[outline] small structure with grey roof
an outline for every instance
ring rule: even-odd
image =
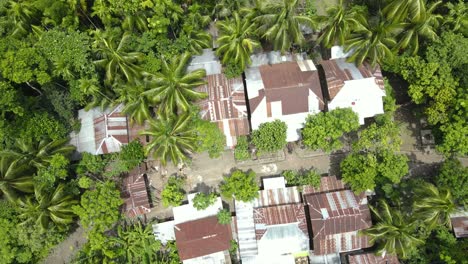
[[[468,237],[468,211],[463,210],[463,208],[460,208],[457,212],[450,214],[451,222],[455,237],[459,238],[463,238]]]
[[[324,109],[324,103],[317,69],[312,61],[307,59],[305,54],[290,54],[282,55],[278,52],[271,52],[251,55],[252,63],[245,71],[249,108],[250,106],[250,118],[252,129],[258,129],[260,124],[278,119],[285,122],[288,126],[287,135],[287,141],[297,141],[300,137],[300,131],[303,127],[307,116],[310,114],[314,114]]]
[[[309,250],[309,237],[304,207],[297,187],[285,187],[285,182],[283,177],[263,179],[264,186],[264,190],[259,191],[259,196],[253,202],[246,203],[235,201],[238,234],[240,255],[243,263],[273,263],[284,264],[295,263],[295,256],[298,254],[303,256],[308,254]]]
[[[361,125],[365,123],[365,118],[373,117],[376,115],[384,113],[383,104],[383,98],[385,95],[384,83],[382,73],[379,66],[373,68],[368,64],[364,63],[362,66],[356,67],[355,63],[350,63],[340,56],[347,56],[348,54],[336,52],[336,59],[322,61],[321,64],[323,68],[326,80],[328,94],[324,97],[328,100],[328,110],[332,110],[338,108],[351,108],[359,115],[359,121]]]
[[[153,225],[153,232],[156,238],[164,243],[171,240],[175,240],[180,258],[184,264],[209,264],[213,263],[226,264],[230,264],[230,256],[228,251],[230,247],[230,242],[232,238],[232,230],[230,224],[223,225],[218,223],[217,214],[223,207],[221,199],[218,196],[214,204],[203,210],[197,210],[193,205],[193,200],[197,193],[188,194],[188,204],[181,205],[173,208],[174,220]]]
[[[121,104],[113,108],[109,108],[102,110],[99,108],[93,108],[88,111],[84,109],[79,110],[78,114],[78,118],[81,122],[81,127],[78,133],[72,132],[70,135],[71,139],[69,144],[76,146],[76,151],[80,152],[87,152],[95,155],[112,153],[120,151],[123,145],[129,144],[128,143],[133,140],[138,139],[144,144],[148,141],[137,133],[145,128],[135,124],[130,124],[126,115],[122,112],[123,104]]]
[[[368,236],[358,234],[359,231],[371,227],[372,223],[367,201],[367,196],[363,193],[357,197],[351,190],[344,188],[344,183],[333,177],[325,181],[330,183],[322,193],[320,189],[313,189],[309,188],[304,196],[305,201],[309,209],[309,213],[312,227],[313,249],[314,255],[324,255],[333,254],[339,252],[347,252],[364,248],[371,247]]]
[[[198,69],[205,69],[207,75],[205,78],[206,84],[199,87],[197,87],[197,91],[207,93],[208,97],[197,102],[197,104],[200,108],[200,114],[202,119],[210,121],[216,124],[221,131],[226,135],[226,145],[231,148],[237,144],[237,137],[243,135],[248,135],[250,131],[244,87],[243,81],[240,77],[229,79],[222,73],[222,66],[212,50],[204,50],[202,55],[193,57],[188,67],[188,71],[192,71]]]

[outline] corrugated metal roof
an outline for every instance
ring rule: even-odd
[[[451,220],[452,225],[455,236],[458,238],[468,237],[468,216],[460,216],[456,217],[452,217]]]
[[[325,177],[321,177],[321,183],[319,188],[315,188],[311,186],[303,186],[303,189],[302,194],[304,195],[324,192],[337,190],[341,190],[345,189],[345,187],[344,183],[335,176],[327,176]]]
[[[309,212],[311,220],[313,234],[314,254],[319,255],[324,255],[336,252],[344,252],[369,247],[370,245],[368,237],[364,236],[358,235],[358,231],[364,229],[369,228],[372,224],[366,196],[362,195],[358,197],[348,189],[330,192],[309,194],[304,197],[309,208]]]
[[[392,255],[386,254],[384,257],[375,255],[374,253],[361,253],[363,254],[358,254],[348,255],[348,260],[349,264],[398,264],[400,263],[396,255]]]
[[[227,145],[231,147],[235,145],[237,141],[237,137],[241,135],[245,135],[249,134],[250,130],[248,119],[247,108],[245,97],[244,85],[241,78],[227,79],[224,74],[213,74],[215,75],[210,75],[205,78],[207,82],[204,86],[197,87],[197,91],[203,92],[208,94],[207,98],[199,101],[200,113],[202,118],[216,123],[221,130],[227,136]]]
[[[379,65],[373,70],[370,65],[365,63],[359,67],[352,63],[348,63],[345,59],[335,59],[333,60],[325,60],[321,62],[325,74],[330,100],[333,100],[345,84],[345,81],[357,80],[367,78],[375,77],[375,82],[383,91],[384,87],[383,78]]]
[[[270,226],[288,224],[293,223],[297,223],[300,230],[307,236],[308,236],[307,224],[305,215],[304,206],[301,202],[298,204],[292,204],[276,206],[264,207],[254,209],[254,220],[256,228],[256,234],[257,240],[261,239],[265,232],[262,230],[266,230]]]
[[[145,178],[146,169],[146,165],[143,163],[128,173],[123,182],[123,190],[122,192],[124,200],[124,207],[123,209],[126,215],[131,218],[137,216],[142,215],[151,211],[150,206],[148,193]]]
[[[185,260],[203,256],[230,249],[230,241],[232,238],[231,226],[219,224],[216,216],[212,216],[175,225],[175,231],[176,243],[179,255],[181,260]]]

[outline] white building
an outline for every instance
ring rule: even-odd
[[[252,131],[259,128],[260,124],[278,119],[285,122],[288,126],[287,133],[287,142],[299,140],[301,134],[299,130],[303,128],[307,115],[314,114],[324,109],[324,105],[318,72],[315,66],[311,60],[307,60],[303,54],[287,55],[282,56],[279,52],[272,52],[252,55],[252,65],[245,71],[248,101],[250,109],[250,118]]]

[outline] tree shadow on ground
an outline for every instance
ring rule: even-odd
[[[335,153],[330,155],[330,166],[328,174],[331,175],[337,176],[339,178],[341,177],[340,164],[343,160],[348,154],[344,153]]]

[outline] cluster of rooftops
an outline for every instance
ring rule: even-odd
[[[379,256],[374,253],[368,237],[359,233],[359,231],[371,227],[372,223],[368,203],[368,193],[355,194],[339,179],[334,176],[321,177],[321,184],[319,188],[308,186],[289,186],[283,177],[274,176],[262,178],[262,188],[252,202],[244,202],[234,199],[233,214],[231,224],[219,224],[216,214],[225,207],[221,198],[217,197],[215,203],[203,210],[198,210],[192,205],[196,193],[187,194],[187,204],[172,208],[173,217],[163,222],[152,225],[155,238],[164,244],[175,239],[180,258],[184,264],[205,263],[231,263],[230,252],[232,239],[238,243],[238,255],[244,264],[259,264],[320,263],[335,264],[341,263],[360,264],[395,264],[399,262],[396,256],[388,255]],[[123,196],[124,200],[123,210],[129,218],[142,217],[152,209],[148,193],[149,182],[145,172],[147,166],[143,164],[130,172],[124,180]],[[468,237],[468,212],[460,212],[451,216],[454,233],[457,238]]]
[[[197,102],[203,119],[216,123],[226,136],[227,147],[234,147],[239,136],[246,135],[258,128],[260,124],[278,119],[283,121],[288,125],[287,142],[300,140],[300,132],[308,115],[340,108],[350,107],[358,114],[360,123],[364,124],[364,119],[383,113],[383,97],[385,93],[383,78],[379,67],[373,68],[365,64],[359,67],[347,62],[340,47],[332,47],[332,59],[323,61],[317,66],[304,54],[282,54],[276,51],[255,54],[251,56],[252,63],[245,71],[244,77],[240,77],[229,79],[224,75],[222,65],[213,50],[207,49],[200,55],[192,58],[187,70],[206,69],[206,84],[195,89],[207,93],[208,97]],[[129,126],[127,118],[122,112],[122,105],[102,111],[96,107],[90,111],[80,110],[79,115],[82,124],[80,132],[72,134],[72,144],[76,146],[78,151],[101,154],[119,151],[122,144],[139,137],[137,132],[145,128],[137,125]],[[143,137],[140,141],[145,142]]]
[[[198,212],[192,205],[192,200],[196,194],[188,194],[188,204],[173,208],[173,220],[152,225],[155,237],[165,243],[171,240],[175,240],[183,264],[200,263],[230,263],[230,241],[234,239],[238,244],[238,252],[243,264],[264,263],[277,264],[299,263],[302,258],[310,258],[311,263],[342,263],[340,253],[348,252],[346,259],[351,263],[399,263],[395,256],[377,256],[371,252],[361,250],[372,246],[367,236],[359,234],[360,230],[368,228],[372,225],[366,194],[356,195],[345,186],[342,181],[333,176],[321,178],[321,188],[314,188],[309,186],[295,187],[287,187],[284,177],[263,178],[263,189],[258,192],[258,197],[250,202],[234,201],[235,215],[231,224],[222,225],[218,221],[216,215],[223,207],[220,197],[212,206]],[[365,262],[370,259],[376,260],[376,262]]]

